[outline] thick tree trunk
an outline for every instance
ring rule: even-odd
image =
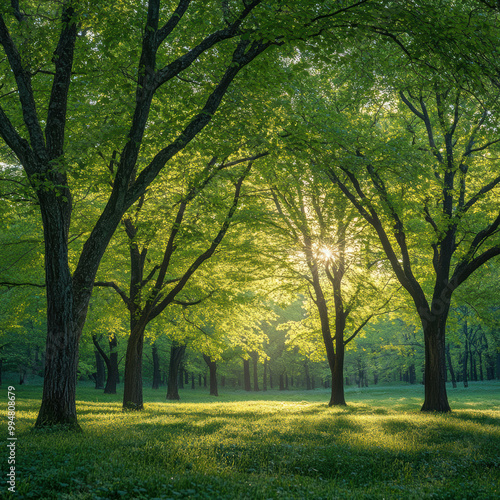
[[[244,390],[247,391],[252,391],[251,387],[250,370],[250,360],[248,359],[244,359],[243,361],[243,365],[244,385]]]
[[[179,376],[182,377],[182,373],[180,373],[180,366],[186,349],[186,345],[180,345],[176,342],[174,342],[171,347],[169,368],[166,399],[169,400],[180,400],[178,389]]]
[[[96,364],[95,389],[103,389],[104,387],[105,370],[104,363],[103,359],[98,350],[96,349],[94,352],[95,356]]]
[[[125,363],[124,384],[123,409],[130,410],[143,410],[142,362],[143,348],[145,327],[131,319],[133,325],[128,342]]]
[[[452,363],[451,355],[450,350],[450,346],[448,343],[446,346],[446,351],[447,363],[448,369],[449,369],[452,382],[452,387],[455,388],[457,387],[456,379],[455,374]]]
[[[153,372],[153,376],[152,389],[159,389],[161,378],[160,367],[160,363],[159,358],[158,349],[157,345],[153,342],[152,347]]]
[[[71,206],[69,191],[62,193],[50,190],[46,192],[38,192],[44,230],[45,254],[45,271],[47,310],[47,332],[45,358],[44,383],[42,401],[35,427],[62,425],[78,429],[76,410],[76,389],[79,341],[83,325],[74,320],[74,299],[72,279],[68,263],[68,233],[70,220]],[[56,194],[65,194],[57,197]]]
[[[218,396],[217,373],[216,374],[217,366],[216,361],[212,361],[210,357],[204,354],[203,357],[209,369],[209,377],[210,395],[214,396]]]
[[[425,398],[421,411],[430,411],[447,412],[451,411],[448,401],[446,390],[446,368],[445,329],[447,310],[432,321],[422,321],[424,334],[425,350],[425,369],[424,376]]]

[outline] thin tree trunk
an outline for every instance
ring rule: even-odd
[[[251,391],[250,367],[250,360],[248,359],[244,359],[243,362],[243,366],[244,386],[244,390],[247,391]]]
[[[450,372],[452,383],[452,387],[455,388],[457,387],[456,379],[455,374],[452,363],[451,355],[450,350],[450,346],[449,342],[446,346],[447,365]]]
[[[264,358],[264,362],[263,381],[263,391],[267,391],[267,358]]]
[[[468,341],[466,337],[462,361],[462,373],[463,383],[464,387],[468,387],[468,376],[467,372],[468,358],[468,351],[469,353],[468,345]]]
[[[104,387],[105,370],[104,363],[103,359],[98,350],[96,349],[94,352],[95,356],[96,364],[95,389],[103,389]]]
[[[255,391],[259,391],[258,378],[258,357],[259,359],[258,353],[254,351],[251,354],[253,365],[253,390]]]
[[[167,391],[166,400],[179,400],[180,398],[178,390],[178,376],[182,377],[182,373],[180,373],[180,365],[186,349],[186,345],[179,345],[178,343],[174,342],[171,347],[168,379],[167,386]]]
[[[209,377],[210,395],[218,396],[217,375],[216,371],[217,367],[216,361],[212,361],[210,357],[204,354],[203,357],[209,369]]]
[[[306,390],[310,390],[312,389],[311,385],[311,381],[310,377],[308,360],[307,357],[304,361],[304,366],[306,385]]]
[[[155,342],[152,345],[153,374],[152,390],[153,389],[159,389],[161,378],[160,367],[160,363],[158,351],[158,348]]]

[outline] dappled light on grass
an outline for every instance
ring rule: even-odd
[[[30,428],[36,419],[37,398],[19,398],[19,493],[36,498],[98,499],[103,498],[249,498],[430,498],[433,493],[439,498],[460,498],[464,491],[476,498],[493,498],[500,494],[500,411],[483,409],[499,396],[484,400],[482,410],[459,409],[447,415],[422,413],[415,408],[413,387],[406,394],[402,388],[391,391],[364,391],[361,398],[345,407],[328,407],[324,392],[284,394],[280,401],[280,393],[261,393],[252,401],[241,401],[241,393],[225,394],[225,401],[210,400],[200,393],[184,391],[192,399],[188,402],[160,402],[154,396],[143,412],[122,412],[119,397],[110,400],[90,389],[80,390],[78,408],[83,434],[68,434],[57,430],[33,433]],[[469,401],[460,397],[460,408],[466,408]],[[395,409],[400,404],[406,411]]]

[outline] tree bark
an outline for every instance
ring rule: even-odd
[[[95,389],[103,389],[104,387],[105,370],[104,366],[104,362],[102,357],[97,349],[94,351],[96,363],[95,387]]]
[[[71,209],[69,190],[63,190],[63,195],[57,197],[55,191],[38,192],[38,196],[44,229],[45,255],[45,275],[47,306],[47,330],[43,394],[42,401],[35,427],[62,425],[79,430],[76,411],[76,389],[79,343],[82,327],[74,321],[74,300],[72,279],[68,263],[68,237]]]
[[[263,379],[263,391],[267,391],[267,358],[264,358],[264,362]]]
[[[176,342],[173,342],[171,347],[169,368],[168,375],[167,389],[166,400],[180,400],[178,389],[178,379],[179,375],[182,377],[182,373],[179,374],[180,371],[180,366],[186,349],[186,345],[180,345]]]
[[[259,391],[258,378],[258,362],[259,356],[257,352],[253,351],[251,354],[253,365],[253,390],[255,391]]]
[[[243,366],[244,386],[244,390],[247,391],[252,391],[251,387],[250,368],[250,360],[248,359],[243,359]]]
[[[131,331],[127,346],[125,363],[124,384],[123,409],[130,410],[143,410],[143,395],[142,372],[142,361],[145,327],[139,323],[135,323]]]
[[[118,372],[117,355],[116,348],[117,342],[116,338],[113,333],[109,341],[110,349],[110,356],[108,357],[105,353],[100,346],[95,335],[91,336],[95,347],[100,354],[106,365],[107,371],[107,377],[106,384],[104,390],[104,394],[116,394],[116,387],[118,380]]]
[[[467,333],[467,323],[465,320],[463,327],[463,329],[465,336],[464,348],[462,362],[462,373],[463,383],[464,387],[468,388],[468,371],[467,373],[468,357],[469,351]]]
[[[153,372],[153,376],[152,389],[159,389],[161,378],[160,368],[160,364],[157,344],[153,342],[152,347]]]
[[[425,354],[425,365],[424,376],[425,398],[421,411],[430,411],[447,412],[451,411],[448,401],[446,390],[446,369],[445,328],[449,304],[442,313],[433,320],[430,321],[424,318],[422,322],[424,334]]]
[[[212,361],[210,357],[204,354],[203,355],[204,360],[209,368],[209,379],[210,395],[214,396],[218,396],[218,392],[217,375],[216,370],[217,372],[217,366],[216,361]]]
[[[307,357],[304,361],[305,380],[306,382],[306,390],[310,390],[312,389],[311,385],[311,381],[310,377],[308,360]]]

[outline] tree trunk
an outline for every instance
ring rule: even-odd
[[[430,411],[447,412],[451,411],[448,401],[446,390],[446,382],[445,333],[445,329],[447,314],[447,310],[443,312],[432,321],[422,320],[424,336],[425,352],[424,387],[425,397],[421,411]]]
[[[218,396],[217,375],[216,371],[217,369],[217,365],[215,361],[212,361],[210,357],[204,354],[203,357],[209,369],[209,377],[210,395],[214,396]]]
[[[118,353],[117,338],[113,332],[109,338],[109,364],[107,364],[108,371],[106,385],[104,389],[104,394],[116,394],[116,387],[119,382]]]
[[[409,367],[409,383],[411,384],[415,384],[416,382],[416,373],[415,364],[411,364]]]
[[[124,382],[123,409],[132,410],[143,410],[143,405],[142,369],[142,359],[145,327],[140,323],[136,323],[132,318],[132,324],[133,324],[127,346],[125,365]]]
[[[94,352],[95,356],[96,364],[95,389],[103,389],[104,387],[105,370],[104,363],[103,359],[98,350],[96,349]]]
[[[71,202],[69,190],[54,190],[38,191],[38,195],[44,230],[45,256],[45,273],[47,312],[47,332],[45,356],[44,382],[41,407],[35,425],[37,427],[60,425],[68,426],[79,430],[76,411],[76,390],[79,341],[83,324],[75,320],[74,311],[74,294],[72,278],[68,263],[68,234],[71,210]]]
[[[110,350],[110,357],[107,356],[100,346],[98,341],[96,335],[93,335],[92,338],[94,345],[96,349],[99,353],[104,361],[106,365],[107,371],[107,376],[106,385],[104,389],[104,394],[116,394],[116,386],[118,377],[117,353],[115,348],[117,344],[116,338],[113,333],[112,338],[109,340]]]
[[[171,347],[169,369],[168,379],[167,386],[167,391],[166,400],[180,400],[178,389],[178,378],[179,374],[182,378],[182,373],[180,373],[180,365],[186,349],[186,345],[180,345],[174,341]]]
[[[194,372],[191,372],[191,389],[195,390],[195,376]]]
[[[462,361],[462,373],[463,383],[464,387],[468,388],[468,376],[467,372],[468,358],[468,351],[469,353],[467,337],[466,337]]]
[[[475,357],[473,353],[471,344],[469,344],[469,350],[470,368],[471,366],[470,373],[470,377],[472,381],[476,381],[478,380],[477,376],[476,361]]]
[[[267,391],[267,360],[268,359],[264,358],[264,362],[263,381],[263,391]],[[0,380],[1,382],[1,377]]]
[[[305,359],[304,362],[304,366],[306,385],[306,390],[310,390],[312,389],[311,385],[311,381],[310,377],[309,368],[308,359]]]
[[[158,351],[158,348],[155,342],[152,345],[153,374],[152,390],[153,389],[159,389],[161,378],[160,367],[160,363]]]
[[[488,381],[494,379],[495,377],[495,362],[494,357],[491,353],[486,353],[485,357],[486,367],[486,377]]]
[[[284,375],[282,372],[279,376],[279,389],[280,391],[284,391],[285,390],[284,379]]]
[[[251,391],[250,367],[250,360],[248,359],[244,359],[243,361],[243,365],[244,385],[244,390],[247,391]]]
[[[254,351],[251,354],[252,359],[253,363],[253,382],[254,386],[253,389],[255,391],[259,391],[258,378],[258,357],[259,359],[258,353]]]
[[[451,355],[450,350],[450,345],[449,342],[446,346],[446,353],[448,369],[449,369],[452,382],[452,387],[455,388],[457,387],[456,379],[455,374],[452,363]]]
[[[335,363],[333,368],[332,377],[331,398],[328,406],[346,406],[344,391],[344,354],[343,335],[338,342],[336,341]]]

